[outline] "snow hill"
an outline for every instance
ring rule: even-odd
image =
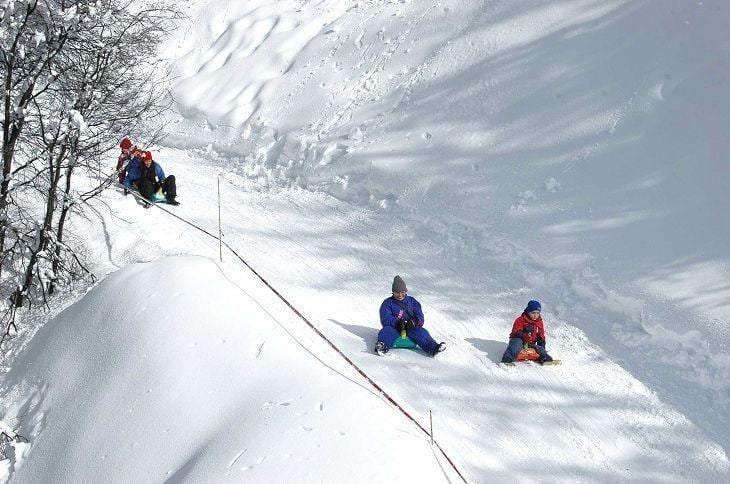
[[[28,395],[25,412],[26,431],[40,437],[12,482],[143,482],[178,481],[336,482],[357,468],[362,479],[377,480],[382,472],[397,480],[419,473],[444,479],[426,441],[368,389],[351,384],[342,392],[344,380],[293,341],[246,293],[246,289],[229,282],[212,260],[180,256],[146,264],[135,264],[115,273],[41,329],[7,377]],[[406,447],[414,453],[408,459],[390,459]]]
[[[433,410],[437,439],[471,482],[614,482],[618,481],[721,482],[730,478],[730,354],[727,349],[730,269],[727,175],[730,71],[730,7],[723,1],[522,0],[518,1],[404,0],[237,2],[195,0],[187,5],[190,19],[164,53],[176,77],[173,93],[179,114],[169,120],[167,141],[152,150],[167,172],[177,176],[181,203],[173,212],[215,233],[217,224],[216,183],[221,180],[224,237],[288,299],[424,424]],[[62,435],[115,435],[119,473],[110,480],[134,480],[147,468],[159,480],[215,476],[221,479],[341,481],[343,469],[351,481],[389,480],[402,463],[390,449],[407,444],[414,471],[405,480],[447,480],[424,435],[360,386],[366,384],[227,253],[217,272],[218,243],[161,211],[144,209],[112,190],[97,206],[98,215],[76,229],[93,235],[87,256],[101,273],[151,261],[121,270],[40,330],[2,379],[2,420],[31,437],[16,463],[5,467],[20,480],[92,478],[104,467],[94,445]],[[424,306],[427,328],[449,348],[435,360],[407,350],[380,359],[371,353],[378,327],[377,308],[398,273]],[[543,302],[550,352],[564,361],[559,368],[524,366],[508,371],[497,366],[513,319],[532,297]],[[72,368],[92,373],[96,389],[73,410],[61,403],[81,390],[65,389],[62,324],[86,332]],[[95,323],[114,336],[133,324],[138,334],[113,352],[125,374],[159,376],[157,390],[144,378],[128,378],[130,387],[105,389],[122,371],[105,360]],[[151,426],[144,418],[100,419],[122,399],[132,398],[176,432],[172,438],[122,431]],[[362,459],[346,466],[311,449],[317,445],[357,449],[345,459]],[[187,345],[198,341],[196,380],[184,381]],[[110,305],[120,308],[104,320],[82,319],[81,309]],[[201,441],[176,422],[212,433],[226,427],[225,439]],[[126,355],[155,354],[171,360],[131,367]],[[210,413],[208,379],[225,413]],[[261,304],[257,307],[223,280],[223,273]],[[278,380],[268,386],[250,384],[248,372]],[[272,423],[293,433],[279,435],[259,419],[274,414]],[[236,423],[252,425],[258,439],[248,441]],[[211,326],[208,330],[190,321],[197,310]],[[332,374],[293,338],[343,375]],[[208,293],[199,303],[174,294]],[[364,415],[343,414],[350,404],[365,408]],[[199,399],[172,399],[181,388]],[[282,393],[277,381],[291,382],[295,391]],[[253,356],[266,333],[262,360]],[[164,464],[151,457],[168,448]],[[264,308],[285,324],[273,326]],[[229,336],[233,344],[223,349],[216,342]],[[159,305],[139,301],[148,292]],[[317,388],[297,384],[305,378]]]

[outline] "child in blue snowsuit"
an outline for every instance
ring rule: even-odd
[[[390,349],[403,330],[411,340],[428,354],[434,356],[445,349],[446,345],[444,342],[436,343],[427,330],[423,328],[424,322],[424,316],[419,302],[411,296],[407,296],[407,288],[405,282],[400,276],[396,274],[392,286],[392,296],[383,301],[380,308],[380,319],[383,327],[379,333],[375,349],[377,353],[384,354]]]

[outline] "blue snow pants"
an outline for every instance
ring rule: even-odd
[[[434,354],[437,344],[426,329],[422,327],[417,327],[407,332],[407,336],[416,343],[416,345],[429,354]],[[378,335],[378,341],[381,341],[390,349],[397,338],[400,337],[400,333],[393,327],[389,326],[384,326],[380,331]]]
[[[502,360],[504,362],[511,362],[515,360],[523,344],[522,340],[519,338],[510,338],[508,346],[503,355]],[[536,344],[529,345],[534,348],[542,360],[548,357],[548,354],[545,347],[536,345]]]

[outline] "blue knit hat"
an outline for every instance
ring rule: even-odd
[[[539,301],[535,300],[530,300],[527,305],[527,306],[524,311],[524,313],[528,313],[537,310],[537,311],[541,311],[541,305]]]

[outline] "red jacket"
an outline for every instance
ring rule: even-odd
[[[532,321],[526,314],[521,314],[514,322],[510,338],[520,338],[529,343],[534,343],[541,339],[544,344],[545,338],[545,333],[543,321],[540,315],[536,321]],[[532,331],[529,335],[525,329],[529,329],[529,325],[533,325]]]

